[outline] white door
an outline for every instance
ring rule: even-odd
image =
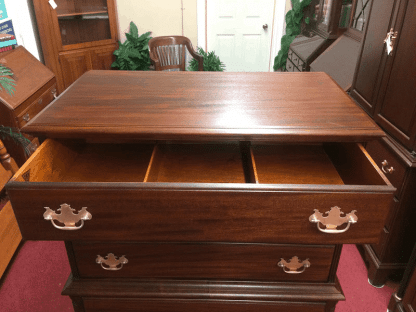
[[[269,71],[271,59],[271,49],[275,0],[209,0],[206,2],[207,16],[207,51],[215,51],[215,53],[226,66],[226,71],[233,72],[256,72]],[[283,0],[276,0],[283,2]]]

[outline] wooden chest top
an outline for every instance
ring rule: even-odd
[[[86,73],[35,118],[24,127],[23,132],[55,138],[72,138],[168,140],[227,140],[320,142],[331,141],[367,141],[385,135],[378,127],[326,73],[232,73],[200,72],[138,72],[116,71],[91,71]]]

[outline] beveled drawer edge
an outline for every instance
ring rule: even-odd
[[[107,190],[132,190],[155,191],[204,191],[220,192],[243,191],[251,190],[260,192],[291,192],[314,193],[320,193],[324,192],[339,193],[371,193],[390,194],[395,191],[394,187],[380,185],[372,186],[340,185],[321,185],[289,184],[259,184],[237,183],[186,183],[154,182],[81,182],[28,182],[12,180],[7,183],[8,190],[15,190],[24,188],[26,190],[48,189],[71,190],[85,189],[92,190],[103,190],[103,186]]]

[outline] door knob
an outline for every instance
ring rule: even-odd
[[[265,24],[262,26],[264,30],[268,29],[268,24]]]

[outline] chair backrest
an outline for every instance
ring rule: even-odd
[[[8,154],[6,149],[2,141],[0,139],[0,191],[2,190],[4,186],[13,175],[17,172],[18,168],[18,167],[16,163],[12,157]]]
[[[198,70],[203,72],[203,57],[195,52],[190,40],[186,37],[182,36],[164,36],[160,37],[156,37],[149,40],[149,50],[150,58],[155,67],[155,70],[161,71],[162,70],[175,70],[185,71],[186,61],[186,50],[188,50],[192,57],[198,61]]]

